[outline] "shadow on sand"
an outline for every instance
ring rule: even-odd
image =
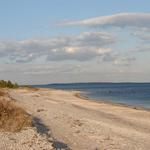
[[[52,135],[52,133],[48,128],[48,127],[44,125],[40,119],[36,117],[33,118],[33,123],[36,128],[38,133],[42,135],[46,135],[48,139],[48,141],[52,143],[53,148],[57,150],[71,150],[68,146],[68,145],[55,139]]]

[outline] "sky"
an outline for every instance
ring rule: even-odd
[[[12,0],[0,0],[0,79],[9,80],[22,84],[39,84],[58,83],[81,82],[150,82],[150,8],[149,10],[150,1],[146,0],[93,0]]]

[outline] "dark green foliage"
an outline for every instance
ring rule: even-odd
[[[5,88],[5,87],[10,88],[18,88],[18,84],[17,83],[13,83],[10,81],[8,81],[0,80],[0,87]]]

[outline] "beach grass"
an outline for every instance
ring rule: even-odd
[[[10,100],[6,100],[5,96],[4,98],[5,93],[2,91],[0,91],[0,130],[2,131],[13,132],[17,132],[23,129],[23,128],[32,126],[32,120],[31,116],[26,113],[24,109],[18,106],[15,102]]]

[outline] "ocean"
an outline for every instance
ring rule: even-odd
[[[77,90],[82,92],[82,94],[81,95],[90,98],[88,99],[98,100],[96,101],[102,100],[108,102],[119,103],[134,106],[146,108],[150,109],[150,83],[68,83],[66,84],[56,84],[38,85],[34,85],[34,87],[46,88],[50,88],[68,90]]]

